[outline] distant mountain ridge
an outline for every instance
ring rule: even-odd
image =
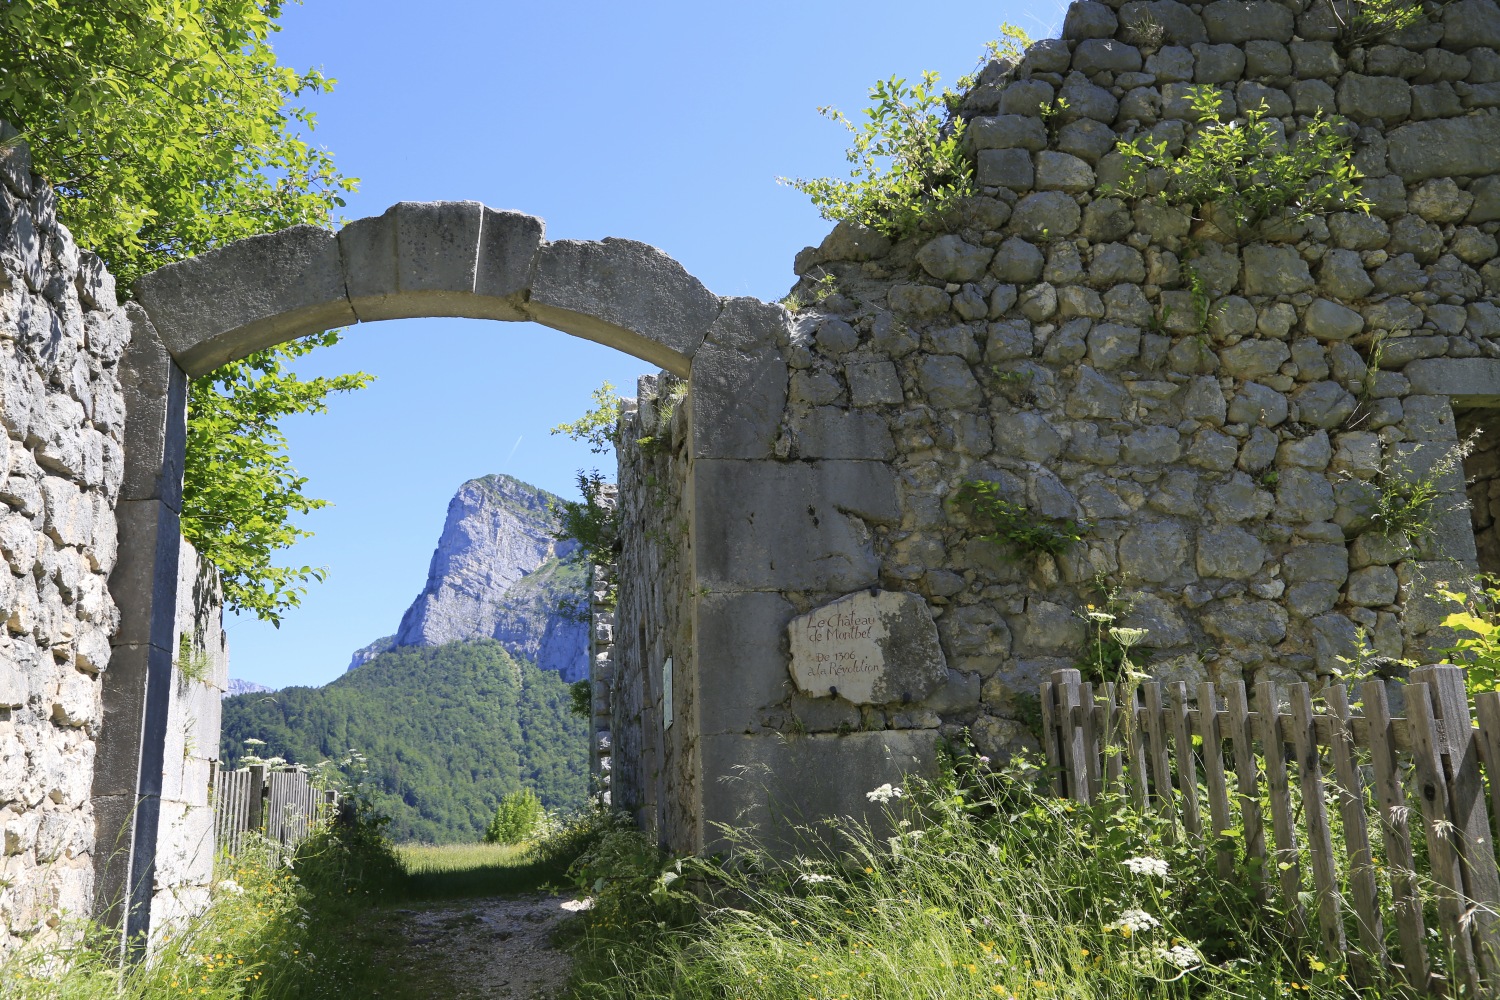
[[[569,687],[558,675],[512,656],[498,641],[481,639],[430,647],[401,647],[381,653],[364,665],[321,687],[285,687],[272,696],[238,696],[225,699],[220,757],[232,767],[244,757],[247,739],[263,740],[259,755],[313,766],[357,748],[367,757],[366,789],[379,813],[390,818],[388,833],[395,841],[464,842],[479,840],[502,795],[526,787],[536,792],[548,808],[565,811],[583,807],[588,788],[586,721],[572,714]]]
[[[532,662],[570,682],[588,676],[586,623],[560,609],[584,596],[588,569],[574,556],[577,544],[555,540],[557,496],[505,474],[493,474],[465,482],[451,499],[424,588],[404,614],[396,632],[354,652],[347,670],[352,670],[395,648],[439,646],[454,642],[494,638],[514,657]]]
[[[253,682],[237,678],[230,678],[223,697],[228,697],[241,694],[262,693],[273,692],[273,688]]]

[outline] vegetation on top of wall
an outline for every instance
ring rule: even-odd
[[[1200,124],[1182,148],[1176,149],[1170,139],[1152,140],[1148,135],[1119,141],[1116,148],[1124,157],[1124,176],[1113,192],[1133,199],[1160,192],[1172,203],[1189,206],[1200,220],[1234,241],[1290,236],[1295,225],[1332,210],[1368,211],[1372,204],[1361,195],[1358,182],[1362,176],[1354,164],[1352,144],[1324,114],[1313,115],[1289,143],[1278,120],[1270,116],[1265,106],[1246,110],[1243,121],[1221,121],[1224,99],[1217,86],[1201,85],[1190,89],[1191,108]]]
[[[1341,26],[1341,42],[1347,46],[1361,45],[1383,36],[1413,27],[1426,19],[1425,4],[1420,0],[1336,0],[1330,0],[1330,8]],[[1445,5],[1450,0],[1442,0],[1441,5]]]
[[[1044,517],[1031,511],[1024,506],[1004,499],[1000,484],[983,480],[971,480],[963,484],[956,493],[955,500],[974,526],[980,529],[976,537],[1005,549],[1015,558],[1031,558],[1042,554],[1061,555],[1084,537],[1090,526],[1073,520]]]
[[[909,236],[930,220],[944,216],[976,191],[973,159],[962,143],[967,122],[955,113],[963,95],[941,87],[938,73],[924,70],[918,83],[897,77],[875,83],[868,94],[872,102],[858,122],[832,106],[819,107],[819,113],[849,130],[853,140],[845,155],[852,167],[849,178],[779,179],[809,197],[825,219],[860,223],[894,238]],[[988,43],[983,63],[993,58],[1018,58],[1030,41],[1025,32],[1008,23],[1001,28],[1002,38]],[[961,91],[973,85],[978,74],[970,74],[959,81]]]
[[[302,223],[327,226],[358,183],[335,170],[331,154],[307,141],[316,120],[300,101],[331,89],[334,82],[317,70],[297,71],[279,64],[270,43],[283,7],[282,0],[91,0],[87,3],[15,0],[0,10],[0,116],[19,129],[30,150],[33,168],[57,194],[57,213],[81,247],[99,254],[124,289],[140,275],[239,238]],[[273,555],[309,533],[290,527],[290,518],[322,505],[302,494],[305,481],[291,467],[278,423],[287,415],[322,412],[328,395],[364,386],[367,374],[299,381],[283,363],[338,340],[329,334],[258,354],[197,380],[192,387],[182,526],[189,540],[221,570],[227,606],[276,623],[320,571],[272,567]]]

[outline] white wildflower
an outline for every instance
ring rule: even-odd
[[[826,883],[834,881],[834,876],[820,873],[805,873],[800,877],[805,883],[814,884]]]
[[[904,797],[904,791],[899,787],[894,787],[888,782],[867,793],[867,799],[872,802],[887,803],[893,799]]]
[[[1159,921],[1152,915],[1140,909],[1128,909],[1121,913],[1117,919],[1114,926],[1119,929],[1133,933],[1139,933],[1151,930],[1159,925]]]
[[[1195,968],[1201,964],[1201,958],[1195,949],[1186,945],[1175,945],[1170,948],[1158,949],[1158,957],[1165,962],[1179,969],[1188,970]]]
[[[234,895],[244,895],[245,889],[232,879],[224,879],[218,883],[218,889],[224,892]]]
[[[1124,866],[1134,874],[1155,876],[1165,878],[1169,873],[1168,863],[1164,860],[1148,856],[1128,858],[1123,862]]]

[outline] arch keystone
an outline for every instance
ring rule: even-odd
[[[490,209],[476,201],[398,202],[381,215],[350,222],[338,235],[349,299],[360,321],[439,316],[458,316],[504,320],[525,320],[520,307],[533,257],[542,239],[543,223],[535,217]]]
[[[202,375],[227,362],[286,341],[357,321],[347,298],[337,239],[332,232],[301,224],[275,233],[245,238],[196,257],[173,263],[141,277],[134,285],[135,294],[165,346],[188,376]]]
[[[720,312],[720,301],[678,263],[655,247],[631,240],[608,238],[600,242],[565,241],[543,244],[538,254],[527,309],[530,320],[622,350],[685,378],[689,373],[690,362]]]

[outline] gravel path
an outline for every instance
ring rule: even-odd
[[[433,981],[444,985],[446,1000],[557,1000],[572,968],[569,956],[549,946],[550,936],[559,923],[586,906],[569,896],[536,895],[513,898],[477,899],[399,911],[410,960],[433,970]]]

